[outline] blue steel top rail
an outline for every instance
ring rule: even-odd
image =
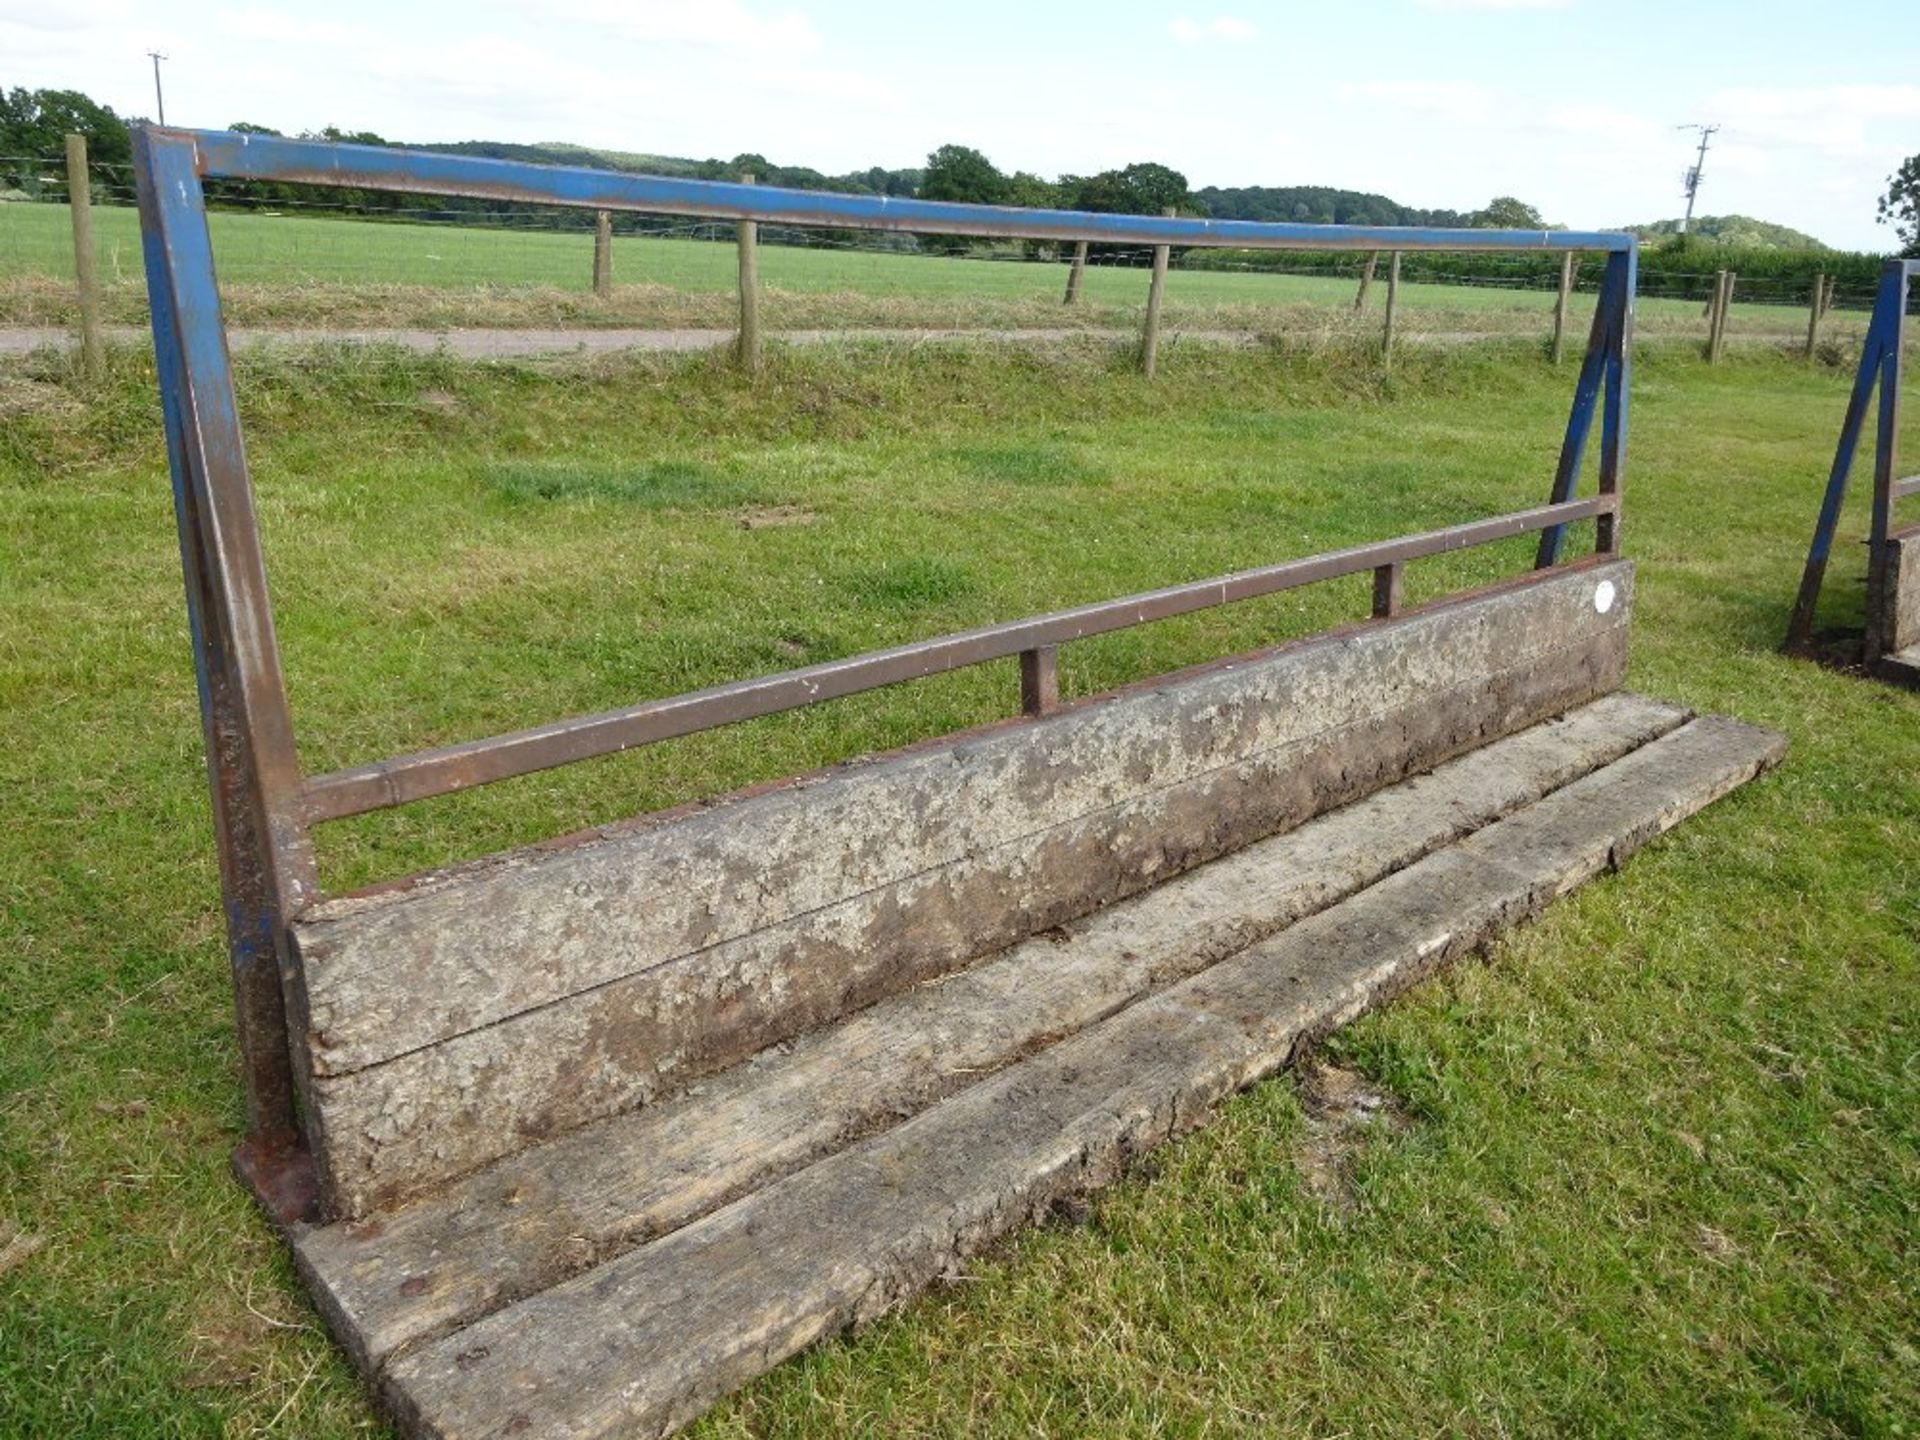
[[[193,141],[202,177],[348,187],[769,223],[1008,238],[1247,249],[1635,252],[1634,236],[1613,232],[1293,224],[1129,215],[982,205],[826,192],[638,174],[218,131],[158,131],[154,133]]]

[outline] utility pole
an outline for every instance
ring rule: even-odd
[[[1685,236],[1689,231],[1698,190],[1703,178],[1705,157],[1709,147],[1710,137],[1720,129],[1719,125],[1690,124],[1675,127],[1679,129],[1698,131],[1700,138],[1696,163],[1684,172],[1683,183],[1687,206],[1680,228],[1680,235]]]
[[[157,123],[164,127],[166,122],[161,81],[160,62],[168,58],[164,53],[156,51],[148,51],[153,64],[154,83],[156,95]]]

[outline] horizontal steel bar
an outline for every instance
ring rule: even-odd
[[[1600,495],[1124,597],[728,684],[313,777],[304,789],[307,818],[317,823],[386,808],[673,738],[1192,612],[1530,533],[1616,511],[1617,496]]]
[[[1263,249],[1379,249],[1470,251],[1627,251],[1636,241],[1625,233],[1261,223],[960,204],[905,198],[807,191],[303,140],[227,132],[186,131],[198,148],[203,176],[336,186],[775,223],[978,236]]]

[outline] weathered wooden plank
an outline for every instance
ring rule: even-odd
[[[896,1121],[1045,1043],[1083,1028],[1143,994],[1221,959],[1685,723],[1687,711],[1622,692],[1493,744],[1168,882],[992,960],[885,1001],[663,1104],[579,1130],[514,1156],[372,1224],[340,1223],[295,1236],[296,1253],[316,1300],[363,1369],[373,1370],[395,1349],[455,1327],[638,1243],[670,1231],[864,1133]]]
[[[1920,528],[1888,536],[1884,575],[1877,594],[1869,599],[1874,612],[1868,616],[1870,657],[1892,654],[1920,645]]]
[[[1201,863],[1614,688],[1626,663],[1624,629],[1542,653],[1516,644],[1499,665],[1476,669],[1453,688],[1407,687],[1386,711],[1221,768],[871,892],[348,1075],[315,1078],[309,1090],[324,1130],[323,1175],[337,1215],[353,1217],[575,1125],[651,1102],[746,1056]]]
[[[1231,668],[897,756],[657,823],[611,828],[595,841],[560,850],[529,849],[428,877],[405,891],[330,901],[296,924],[315,1075],[346,1073],[886,885],[1316,734],[1331,734],[1381,712],[1396,696],[1434,692],[1502,669],[1516,654],[1554,651],[1621,633],[1630,607],[1631,564],[1619,561],[1305,644]],[[1591,597],[1609,583],[1620,602],[1598,613]]]
[[[892,1130],[856,1144],[675,1232],[446,1337],[394,1357],[382,1393],[408,1432],[452,1439],[520,1433],[559,1437],[660,1434],[689,1420],[719,1396],[842,1326],[875,1317],[1058,1199],[1106,1182],[1143,1149],[1199,1122],[1217,1099],[1285,1065],[1300,1045],[1357,1016],[1625,855],[1647,837],[1732,789],[1781,757],[1781,738],[1732,721],[1699,720],[1277,935],[953,1096]]]
[[[1910,688],[1920,689],[1920,644],[1906,650],[1883,656],[1876,665],[1875,672],[1881,679]]]

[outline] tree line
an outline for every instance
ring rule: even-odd
[[[573,163],[613,169],[718,180],[751,174],[761,183],[804,190],[823,190],[1022,207],[1153,214],[1172,207],[1177,213],[1231,219],[1364,224],[1477,225],[1545,228],[1534,208],[1508,196],[1476,211],[1420,210],[1401,206],[1385,197],[1322,187],[1249,187],[1192,191],[1184,174],[1158,162],[1140,162],[1090,175],[1063,175],[1051,180],[1029,172],[1004,173],[978,149],[952,143],[935,149],[921,168],[876,167],[840,174],[775,163],[757,152],[698,161],[565,145],[466,141],[415,146],[437,152],[541,163]],[[34,193],[62,161],[66,133],[85,135],[92,160],[107,171],[130,161],[129,122],[78,91],[0,89],[0,189]],[[214,181],[207,186],[210,203],[316,205],[405,218],[470,215],[511,216],[544,208],[495,201],[258,182]],[[377,133],[327,126],[298,137],[381,146],[395,143]],[[227,127],[242,133],[280,135],[273,127],[241,121]],[[666,223],[642,216],[620,216],[615,222],[623,229]],[[572,222],[590,227],[592,217],[575,212]],[[933,237],[940,249],[955,243]]]
[[[1297,223],[1551,230],[1537,208],[1509,195],[1469,211],[1405,207],[1385,196],[1322,186],[1189,187],[1187,177],[1168,165],[1146,160],[1095,174],[1046,177],[1024,171],[1004,172],[980,150],[959,144],[941,145],[920,168],[876,167],[840,174],[775,163],[757,152],[698,161],[566,145],[467,141],[414,146],[437,152],[713,179],[751,174],[762,183],[804,190],[827,190],[1019,207],[1148,214],[1164,211],[1223,219]],[[58,173],[68,132],[85,135],[91,160],[107,174],[131,161],[129,121],[77,90],[0,88],[0,196],[64,198]],[[1776,248],[1809,237],[1741,217],[1722,217],[1720,238],[1663,235],[1670,222],[1634,228],[1643,239],[1642,276],[1669,275],[1677,284],[1703,267],[1734,268],[1751,278],[1809,279],[1816,269],[1841,276],[1842,287],[1868,283],[1878,256]],[[281,205],[344,209],[373,217],[514,221],[537,214],[551,224],[591,226],[590,213],[500,200],[215,180],[207,185],[210,204]],[[1920,154],[1893,173],[1877,215],[1895,228],[1908,255],[1920,255]],[[1308,263],[1301,254],[1205,252],[1196,262],[1296,268]],[[1514,271],[1514,256],[1451,257],[1449,269],[1483,268],[1488,276],[1536,277]],[[383,146],[394,143],[375,133],[328,126],[298,137]],[[666,217],[619,215],[614,222],[623,232],[656,229],[681,223]],[[939,251],[964,250],[984,242],[931,235],[918,243]],[[229,129],[278,136],[270,126],[239,122]]]

